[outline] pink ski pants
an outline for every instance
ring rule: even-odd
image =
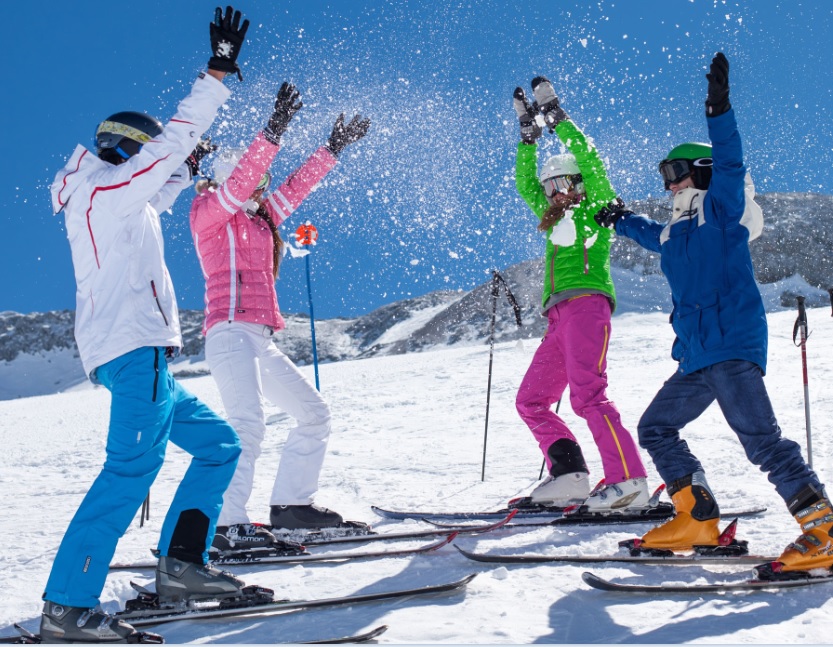
[[[607,398],[606,357],[611,327],[610,303],[604,295],[593,294],[576,297],[559,303],[547,310],[548,329],[523,379],[516,397],[516,409],[534,435],[546,459],[547,467],[552,467],[547,450],[556,441],[565,438],[578,442],[563,420],[551,409],[569,385],[570,403],[575,413],[585,419],[601,455],[606,483],[617,483],[631,478],[646,477],[646,472],[631,434],[621,423],[620,415],[613,402]]]

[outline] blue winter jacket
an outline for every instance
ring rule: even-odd
[[[617,233],[631,238],[644,247],[661,254],[661,268],[669,282],[672,294],[673,309],[670,319],[677,337],[672,348],[672,357],[679,362],[679,371],[686,374],[722,361],[737,359],[751,361],[766,370],[768,332],[764,306],[755,279],[749,247],[750,227],[744,218],[746,196],[744,192],[745,169],[741,142],[733,109],[719,116],[707,118],[709,134],[713,149],[713,174],[707,192],[687,188],[676,195],[671,221],[664,225],[645,217],[629,213],[617,221],[615,228]]]

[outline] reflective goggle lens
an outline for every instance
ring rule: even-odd
[[[557,176],[549,178],[543,182],[544,189],[547,197],[552,197],[555,193],[562,192],[568,192],[576,188],[578,184],[582,182],[582,177],[579,173],[574,175]]]
[[[668,190],[671,184],[675,184],[680,182],[690,176],[694,171],[694,167],[691,161],[683,159],[676,159],[674,160],[663,160],[659,165],[659,171],[664,181],[666,190]]]
[[[255,190],[258,191],[266,190],[269,186],[271,182],[271,177],[269,173],[264,173]]]

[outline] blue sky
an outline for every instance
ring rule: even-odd
[[[299,86],[305,105],[289,128],[272,170],[277,179],[285,177],[326,139],[339,112],[360,112],[373,120],[367,139],[346,151],[337,167],[283,229],[285,238],[307,219],[319,227],[320,239],[311,259],[316,317],[357,316],[386,303],[440,289],[470,289],[487,280],[492,270],[542,255],[544,240],[535,230],[536,220],[516,195],[512,178],[518,125],[510,104],[513,89],[542,73],[552,80],[567,112],[595,141],[607,162],[614,185],[626,201],[663,193],[656,165],[677,142],[705,139],[705,71],[714,51],[724,50],[731,63],[732,102],[737,112],[749,167],[759,191],[827,192],[833,160],[832,5],[827,1],[599,0],[594,2],[406,1],[247,0],[239,5],[252,23],[243,53],[245,83],[226,80],[234,95],[209,133],[220,145],[245,145],[267,120],[279,84],[287,79]],[[62,217],[52,217],[47,187],[77,143],[91,145],[95,125],[114,111],[139,109],[166,121],[208,59],[208,26],[216,3],[198,0],[123,2],[46,2],[5,4],[7,69],[0,109],[7,129],[0,157],[0,206],[8,233],[0,265],[7,280],[0,309],[27,312],[74,308],[75,283]],[[203,282],[186,222],[192,193],[184,192],[165,221],[167,259],[181,308],[202,308]],[[277,290],[284,312],[308,311],[303,261],[285,258]],[[559,151],[549,137],[543,155]]]

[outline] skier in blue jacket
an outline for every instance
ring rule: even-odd
[[[741,141],[734,113],[729,102],[728,60],[718,52],[710,66],[706,107],[710,144],[686,143],[674,148],[658,166],[666,187],[673,195],[673,213],[666,225],[621,208],[606,209],[596,216],[599,223],[661,255],[661,267],[671,287],[673,308],[671,321],[676,337],[671,351],[680,368],[662,386],[637,425],[640,445],[648,451],[666,485],[677,510],[675,518],[649,531],[636,545],[652,549],[688,550],[695,546],[718,546],[719,509],[705,478],[703,468],[679,433],[684,426],[698,418],[715,399],[751,461],[765,471],[804,533],[784,550],[778,561],[758,567],[758,576],[772,578],[796,576],[796,571],[833,567],[833,510],[819,479],[803,458],[798,444],[782,436],[763,382],[767,353],[767,321],[747,244],[762,231],[762,219],[743,160]]]

